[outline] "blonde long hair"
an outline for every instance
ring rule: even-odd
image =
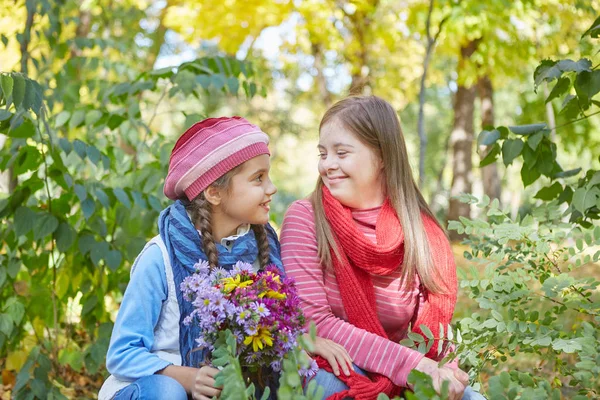
[[[392,106],[384,100],[375,96],[352,96],[338,102],[328,109],[321,121],[319,131],[325,125],[335,120],[355,135],[360,140],[375,151],[382,159],[385,177],[385,192],[397,214],[405,236],[404,242],[405,250],[402,268],[402,284],[412,285],[417,273],[424,288],[433,293],[441,293],[445,291],[445,286],[437,270],[431,261],[431,254],[426,232],[424,227],[422,213],[431,218],[442,229],[420,192],[413,178],[404,138],[398,117]],[[340,254],[335,241],[335,236],[325,214],[322,198],[323,181],[319,176],[315,191],[311,194],[310,199],[314,209],[318,247],[318,254],[323,265],[329,269],[332,265],[331,251],[339,259]]]

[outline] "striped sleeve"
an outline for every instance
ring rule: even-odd
[[[301,300],[302,307],[308,322],[315,321],[318,336],[329,339],[345,347],[355,364],[362,369],[386,376],[398,386],[406,387],[407,376],[424,356],[416,351],[357,327],[333,314],[326,294],[339,296],[339,293],[332,293],[333,288],[325,288],[323,272],[317,253],[317,244],[313,212],[310,203],[304,199],[291,204],[285,216],[280,236],[284,268],[287,274],[295,279]]]

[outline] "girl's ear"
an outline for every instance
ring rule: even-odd
[[[205,189],[203,193],[205,198],[211,205],[216,206],[222,203],[222,198],[220,189],[214,186],[210,186],[206,189]]]

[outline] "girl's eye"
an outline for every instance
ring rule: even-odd
[[[337,152],[338,157],[339,156],[343,156],[347,154],[347,152]]]
[[[262,182],[263,176],[261,175],[263,174],[259,175],[254,179],[257,180],[258,182]]]
[[[325,159],[327,155],[324,153],[319,153],[318,157],[321,159]]]

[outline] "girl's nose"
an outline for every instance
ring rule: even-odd
[[[277,192],[277,188],[270,179],[267,188],[266,193],[271,196],[275,194]]]
[[[332,158],[329,158],[325,160],[324,159],[323,166],[325,170],[326,171],[338,169],[338,163],[336,159]]]

